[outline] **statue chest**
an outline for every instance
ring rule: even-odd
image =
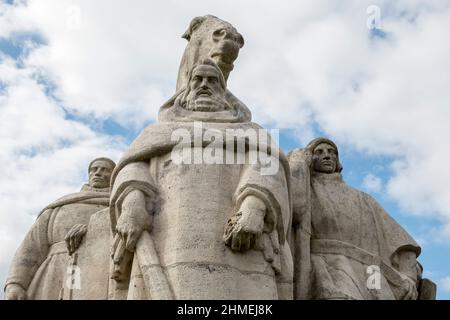
[[[169,154],[161,157],[153,158],[150,164],[151,175],[156,183],[159,195],[159,203],[157,213],[161,221],[172,221],[176,219],[177,223],[186,226],[202,225],[206,223],[225,223],[232,205],[232,199],[239,181],[241,169],[242,165],[210,164],[177,164],[172,161]]]
[[[153,218],[153,228],[151,233],[163,265],[172,265],[182,262],[197,261],[205,261],[219,263],[228,263],[233,260],[240,266],[241,254],[233,253],[224,243],[223,236],[226,223],[229,217],[233,212],[233,197],[239,181],[242,165],[213,164],[209,165],[193,164],[175,164],[170,159],[170,154],[152,159],[150,165],[151,174],[157,186],[159,199]],[[256,251],[247,255],[248,262],[261,261],[261,253]]]
[[[79,224],[83,224],[87,225],[92,214],[104,208],[104,206],[102,205],[87,204],[77,203],[62,206],[53,210],[49,223],[48,232],[49,230],[49,238],[52,243],[63,241],[66,234],[74,225]]]
[[[312,196],[312,223],[314,238],[323,239],[333,239],[348,242],[357,246],[361,246],[365,243],[377,242],[377,238],[375,222],[371,210],[363,199],[358,191],[343,184],[344,183],[326,185],[322,184],[314,184]]]

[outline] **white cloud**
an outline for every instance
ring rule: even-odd
[[[4,88],[0,96],[0,159],[2,165],[0,171],[0,244],[0,283],[3,281],[14,251],[41,209],[54,200],[64,195],[78,190],[87,177],[87,167],[90,160],[101,155],[108,156],[116,160],[125,146],[121,139],[98,134],[82,123],[67,119],[63,110],[55,101],[46,95],[44,86],[38,83],[33,68],[19,68],[14,61],[4,56],[0,56],[0,82]]]
[[[450,276],[446,277],[441,280],[441,284],[443,288],[443,290],[450,293]]]
[[[382,179],[372,174],[369,174],[365,176],[363,180],[362,185],[365,190],[369,192],[373,192],[377,193],[381,191],[382,187]]]

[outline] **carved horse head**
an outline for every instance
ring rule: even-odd
[[[210,58],[215,61],[223,73],[225,80],[227,80],[230,73],[234,66],[233,63],[236,59],[239,53],[240,48],[244,45],[244,40],[241,34],[229,23],[211,15],[207,15],[194,18],[191,22],[188,29],[182,37],[189,41],[184,53],[180,65],[177,82],[177,92],[186,86],[188,79],[188,73],[196,63],[206,58]]]

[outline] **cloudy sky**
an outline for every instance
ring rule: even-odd
[[[321,135],[329,136],[340,146],[345,178],[348,183],[373,195],[422,245],[423,253],[420,260],[429,276],[438,284],[438,298],[450,300],[450,165],[446,163],[450,158],[450,6],[450,0],[346,1],[325,0],[265,1],[176,1],[46,0],[12,1],[0,0],[0,282],[4,283],[11,257],[41,208],[62,195],[77,191],[87,178],[87,165],[93,157],[108,156],[117,161],[129,144],[146,125],[155,121],[159,107],[174,93],[179,62],[186,43],[181,36],[194,16],[212,14],[230,22],[244,35],[245,43],[228,82],[230,90],[252,110],[254,120],[267,128],[280,128],[280,144],[285,151],[304,145],[312,138]]]

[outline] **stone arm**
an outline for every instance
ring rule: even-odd
[[[390,264],[398,273],[400,280],[394,282],[392,287],[397,300],[415,300],[418,296],[418,287],[421,273],[417,258],[420,254],[421,248],[411,236],[386,212],[376,200],[369,195],[363,193],[374,211],[374,215],[384,234],[381,238],[385,242],[380,242],[384,248],[381,252],[385,252],[384,257],[390,260]]]
[[[65,236],[65,240],[69,255],[71,255],[77,250],[80,245],[83,238],[87,232],[87,226],[83,224],[75,224],[69,231]]]
[[[149,214],[145,194],[140,190],[136,189],[127,194],[122,204],[122,213],[117,223],[116,230],[120,237],[125,241],[126,249],[130,251],[134,251],[137,241],[144,230],[150,230],[152,215]]]
[[[290,272],[290,265],[283,266],[283,261],[287,260],[282,257],[288,251],[284,247],[287,242],[291,221],[291,212],[287,173],[290,172],[283,154],[278,159],[274,153],[271,157],[272,164],[278,164],[276,172],[272,174],[263,174],[260,165],[249,165],[243,168],[233,200],[234,210],[225,227],[224,238],[225,244],[235,251],[244,251],[253,249],[262,252],[266,261],[272,266],[276,275],[284,274],[283,268]]]
[[[302,148],[296,148],[287,155],[291,171],[291,181],[293,204],[292,235],[290,242],[293,256],[294,274],[294,299],[301,300],[305,300],[310,299],[311,293],[311,274],[312,270],[310,252],[310,242],[312,230],[311,219],[311,184],[310,179],[311,175],[310,168],[312,161],[312,154],[308,149]]]
[[[258,237],[263,233],[264,225],[264,221],[266,213],[266,207],[263,201],[256,196],[250,195],[243,200],[238,211],[230,218],[227,224],[224,236],[225,244],[229,246],[232,250],[239,251],[245,251],[253,248]]]
[[[36,272],[40,266],[45,260],[48,254],[50,245],[48,239],[48,222],[53,209],[48,209],[40,215],[27,234],[16,252],[12,262],[5,286],[5,300],[22,300],[26,299],[26,292]]]
[[[125,197],[121,205],[121,214],[117,222],[116,229],[116,233],[112,249],[112,255],[114,266],[113,278],[119,280],[125,277],[127,266],[131,259],[132,255],[131,253],[135,251],[136,245],[144,230],[150,230],[152,217],[149,211],[149,207],[144,192],[138,189],[132,189]]]

